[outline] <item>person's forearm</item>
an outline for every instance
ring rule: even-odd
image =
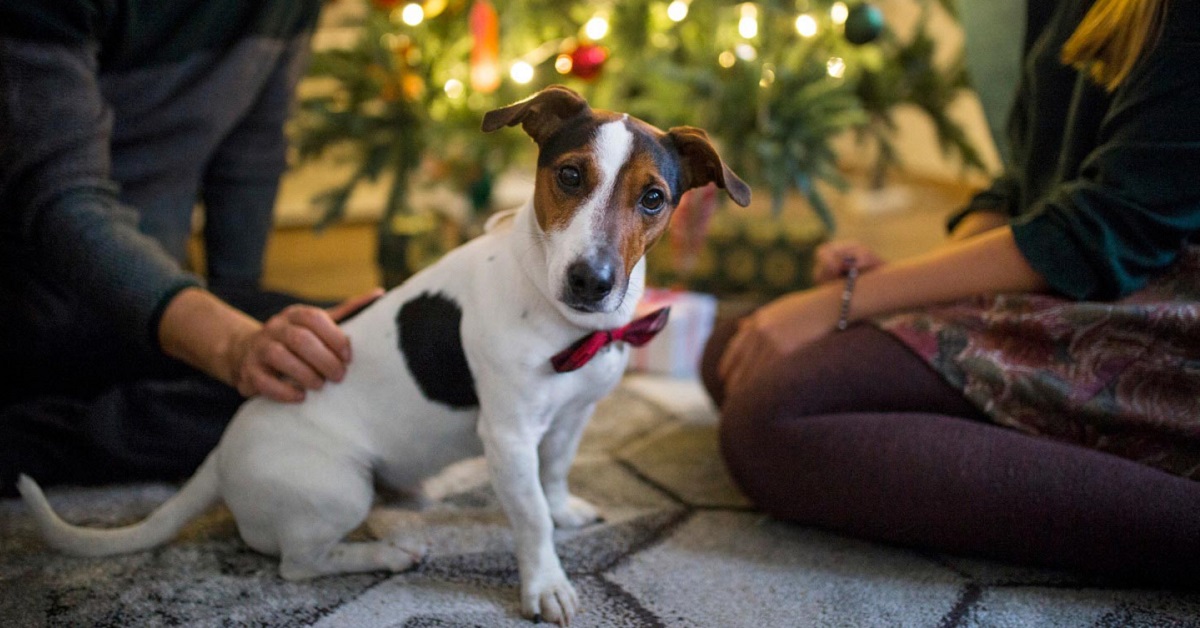
[[[974,211],[963,218],[949,235],[949,241],[960,241],[1006,225],[1010,222],[1007,215],[992,211]]]
[[[927,306],[977,295],[1010,292],[1037,292],[1047,289],[1047,283],[1031,267],[1020,252],[1008,227],[1001,227],[975,237],[952,243],[923,255],[883,266],[858,278],[850,309],[850,320],[859,320],[915,307]],[[843,286],[832,284],[825,288],[839,295]]]
[[[189,288],[180,292],[165,308],[158,328],[160,346],[164,352],[228,384],[234,384],[237,358],[234,354],[235,348],[243,339],[259,330],[262,325],[249,316],[229,306],[207,291],[197,288]]]
[[[728,386],[738,387],[749,376],[751,365],[786,355],[836,329],[844,308],[848,304],[847,321],[856,321],[909,309],[953,301],[980,294],[1044,290],[1045,282],[1028,264],[1017,247],[1010,228],[1003,227],[964,241],[950,244],[910,260],[878,266],[859,275],[849,301],[843,301],[844,283],[832,281],[812,289],[788,294],[767,304],[743,319],[719,366],[720,376]]]

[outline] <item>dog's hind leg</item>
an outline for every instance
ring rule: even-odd
[[[407,570],[421,561],[422,551],[407,548],[394,541],[347,542],[344,538],[362,523],[369,511],[372,499],[369,483],[343,482],[339,492],[328,491],[335,485],[329,484],[321,494],[310,494],[305,497],[313,500],[296,504],[302,509],[286,514],[279,535],[280,575],[287,580],[299,580],[334,574],[379,571],[397,572]]]
[[[346,542],[345,538],[365,520],[372,505],[374,494],[370,470],[363,465],[313,449],[306,452],[299,445],[290,447],[294,456],[269,458],[265,456],[245,457],[249,462],[238,467],[232,476],[239,480],[227,493],[225,501],[235,516],[242,538],[255,550],[280,556],[280,575],[287,580],[299,580],[334,574],[377,571],[404,571],[418,563],[422,554],[389,541],[369,542]]]
[[[281,557],[280,574],[286,580],[300,580],[328,575],[380,571],[401,572],[417,566],[423,557],[421,552],[403,547],[391,541],[347,542],[342,541],[322,548],[308,547],[285,547]]]

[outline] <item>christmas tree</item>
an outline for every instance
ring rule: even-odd
[[[372,0],[355,47],[316,52],[309,74],[332,82],[337,88],[302,100],[297,123],[300,158],[316,158],[335,146],[352,146],[357,169],[343,184],[318,197],[326,223],[339,218],[355,185],[387,175],[392,183],[381,228],[380,255],[386,278],[403,279],[388,269],[404,266],[404,232],[431,227],[429,217],[412,218],[408,200],[417,169],[460,190],[479,214],[488,211],[493,180],[533,147],[520,133],[499,133],[484,139],[479,130],[484,112],[520,99],[551,83],[563,83],[582,93],[594,107],[624,111],[663,128],[686,124],[704,127],[721,146],[723,157],[748,181],[768,190],[777,209],[790,191],[801,193],[829,230],[834,220],[816,182],[845,187],[832,140],[849,131],[879,143],[878,177],[896,162],[890,142],[891,112],[900,104],[914,104],[930,115],[944,149],[958,155],[966,166],[981,167],[978,155],[944,109],[966,84],[962,63],[939,69],[933,62],[933,43],[923,26],[906,42],[890,31],[875,4],[821,0],[734,2],[711,0],[628,0],[605,2],[442,0],[411,2]]]

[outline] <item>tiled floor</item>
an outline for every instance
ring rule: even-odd
[[[571,476],[573,491],[603,509],[606,522],[556,534],[556,547],[585,607],[571,626],[600,628],[657,627],[719,628],[804,627],[1030,628],[1180,627],[1200,625],[1200,597],[1195,593],[1130,588],[1074,574],[962,558],[878,544],[771,519],[749,508],[719,461],[715,411],[696,382],[632,376],[599,406],[585,433]],[[277,559],[253,553],[240,541],[229,511],[220,508],[189,524],[178,538],[152,551],[105,558],[71,558],[45,550],[19,500],[0,500],[0,626],[256,625],[261,626],[532,627],[520,617],[512,533],[487,482],[486,465],[469,460],[438,479],[430,506],[416,512],[384,503],[366,522],[376,536],[427,549],[425,562],[404,574],[371,573],[288,583],[277,576]],[[66,519],[111,526],[138,520],[177,488],[163,483],[55,490],[49,495]]]

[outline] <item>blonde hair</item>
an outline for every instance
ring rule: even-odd
[[[1089,74],[1091,78],[1109,91],[1115,90],[1129,74],[1143,53],[1153,47],[1159,35],[1167,0],[1096,0],[1079,25],[1062,48],[1061,57],[1063,62]]]

